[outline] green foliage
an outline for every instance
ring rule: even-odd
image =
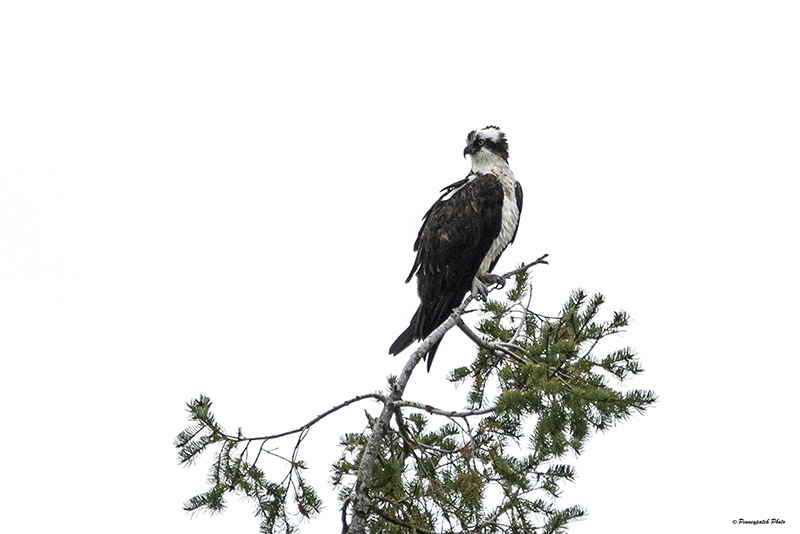
[[[618,349],[602,357],[595,355],[602,340],[623,331],[629,325],[629,316],[621,310],[605,321],[598,318],[604,299],[600,294],[589,297],[583,290],[574,290],[556,318],[534,314],[521,303],[527,296],[527,273],[518,273],[505,301],[490,300],[483,305],[483,316],[478,329],[484,340],[470,366],[455,369],[449,378],[455,383],[468,383],[467,413],[424,415],[425,407],[399,409],[391,433],[384,439],[373,475],[373,512],[370,533],[450,532],[500,532],[551,533],[564,532],[570,522],[586,514],[581,506],[557,507],[563,483],[575,480],[575,468],[559,462],[568,452],[579,454],[594,431],[605,430],[636,412],[643,412],[657,400],[651,391],[614,389],[610,379],[618,384],[643,371],[632,348]],[[344,482],[355,477],[363,445],[346,447],[336,467],[333,482],[342,488],[341,496],[344,502],[353,491]],[[433,425],[433,419],[445,419],[440,426]]]
[[[643,371],[634,351],[627,347],[598,355],[606,339],[623,331],[631,320],[623,310],[601,320],[602,295],[575,290],[555,317],[534,314],[523,302],[528,298],[528,272],[516,273],[504,299],[484,302],[478,328],[478,349],[471,364],[451,371],[450,381],[468,386],[465,412],[449,412],[411,402],[395,403],[392,424],[380,444],[370,477],[368,532],[377,534],[449,532],[558,534],[587,512],[579,506],[561,506],[559,501],[564,483],[575,480],[575,468],[562,462],[569,453],[579,454],[592,435],[645,410],[657,400],[654,392],[623,389],[624,382]],[[191,465],[208,449],[215,450],[207,491],[191,498],[184,506],[187,511],[223,512],[228,493],[243,495],[254,502],[263,533],[294,532],[300,519],[313,517],[323,507],[317,495],[301,475],[306,466],[298,457],[301,443],[310,427],[322,416],[292,432],[254,439],[225,433],[211,412],[211,401],[204,395],[188,404],[190,426],[175,438],[181,464]],[[372,425],[363,433],[345,433],[340,440],[341,456],[332,467],[331,483],[338,488],[345,518],[352,510],[359,468],[372,434]],[[266,441],[291,435],[298,435],[292,453],[281,456],[265,447]],[[281,459],[289,469],[270,479],[257,464],[266,456]],[[387,404],[389,395],[372,394],[349,400],[328,413],[369,396]],[[393,391],[398,377],[389,377],[388,391]]]
[[[219,447],[209,471],[208,481],[210,489],[189,499],[183,506],[187,512],[206,511],[212,513],[225,511],[226,497],[229,493],[242,495],[250,499],[255,505],[255,513],[261,520],[261,532],[266,533],[284,532],[288,533],[296,531],[296,516],[311,518],[321,510],[323,504],[314,490],[301,475],[306,465],[295,458],[279,458],[289,466],[289,471],[280,482],[269,480],[261,469],[256,465],[263,454],[277,456],[263,447],[268,438],[244,438],[240,429],[236,435],[228,435],[216,421],[211,411],[212,403],[208,397],[202,395],[186,405],[191,425],[177,436],[174,443],[179,452],[180,464],[192,465],[206,449],[213,445]],[[297,446],[305,435],[301,431]],[[250,450],[253,444],[255,453]],[[292,503],[288,503],[290,495]]]

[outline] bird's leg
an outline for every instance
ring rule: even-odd
[[[490,287],[494,285],[497,287],[503,287],[506,283],[505,279],[501,276],[497,276],[496,274],[483,274],[472,279],[472,298],[485,301],[489,296],[489,291],[495,288]]]
[[[486,284],[476,276],[473,278],[471,291],[473,299],[486,301],[488,297],[488,292]]]
[[[496,288],[501,288],[505,286],[505,279],[500,276],[488,273],[474,277],[472,284],[472,294],[473,298],[485,301],[487,300],[489,291]],[[493,285],[496,287],[489,287]]]

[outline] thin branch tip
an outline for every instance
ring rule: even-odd
[[[544,254],[534,261],[524,265],[505,274],[501,277],[507,279],[512,277],[519,273],[527,271],[534,266],[542,264],[549,265],[548,261],[545,260],[549,257],[549,254]]]

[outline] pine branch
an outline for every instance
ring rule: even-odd
[[[340,444],[344,453],[334,465],[331,482],[340,489],[342,534],[377,532],[432,534],[463,534],[513,532],[563,533],[569,522],[586,514],[581,507],[556,508],[563,484],[575,479],[575,468],[557,463],[570,449],[578,453],[591,435],[650,407],[657,399],[652,391],[615,389],[607,384],[616,377],[621,383],[642,370],[632,348],[617,350],[604,357],[593,354],[600,340],[623,331],[629,320],[626,312],[617,312],[608,322],[596,319],[604,298],[575,289],[556,317],[532,312],[528,270],[538,264],[547,264],[547,254],[501,276],[515,281],[502,299],[485,301],[478,309],[483,315],[475,332],[461,320],[474,299],[471,294],[412,352],[398,377],[390,376],[388,392],[359,395],[328,409],[292,431],[246,438],[241,429],[228,435],[212,416],[210,399],[203,396],[189,404],[191,425],[175,438],[182,463],[190,464],[209,447],[215,448],[207,491],[187,501],[186,510],[223,511],[227,493],[237,493],[255,501],[262,533],[294,532],[296,519],[316,515],[323,503],[303,477],[306,465],[298,453],[312,426],[334,413],[364,399],[380,401],[380,414],[374,418],[367,410],[368,431],[342,434]],[[451,371],[449,381],[470,381],[467,409],[447,410],[402,398],[411,376],[428,351],[455,325],[479,348],[471,364]],[[289,468],[272,481],[256,465],[263,454],[284,460]],[[267,448],[268,441],[295,435],[294,447]]]
[[[188,500],[183,509],[192,512],[204,510],[217,514],[225,509],[225,497],[227,493],[241,493],[255,501],[258,515],[262,518],[261,530],[265,533],[271,533],[284,528],[293,529],[287,507],[287,499],[291,496],[300,515],[310,517],[320,511],[322,503],[314,489],[306,483],[302,473],[306,466],[298,457],[301,444],[312,427],[321,420],[342,409],[357,402],[370,398],[385,401],[385,396],[378,393],[370,393],[349,399],[322,413],[296,429],[271,435],[249,438],[242,435],[241,429],[234,435],[226,433],[216,421],[211,411],[211,400],[203,395],[187,404],[192,424],[175,438],[181,464],[191,464],[211,445],[218,446],[209,475],[210,489]],[[263,452],[289,463],[288,472],[279,483],[267,480],[263,472],[256,466]],[[297,434],[297,440],[290,456],[286,457],[264,448],[267,441]],[[260,442],[254,462],[250,463],[248,456],[249,446],[255,442]],[[242,451],[236,450],[242,444]]]
[[[357,396],[343,402],[324,412],[298,428],[280,433],[266,436],[252,437],[233,436],[225,434],[222,435],[230,441],[239,442],[267,441],[306,431],[323,419],[341,409],[358,402],[370,398],[385,402],[386,396],[376,393],[370,393]]]

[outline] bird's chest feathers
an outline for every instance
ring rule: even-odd
[[[499,234],[493,241],[489,251],[484,258],[478,270],[478,276],[488,272],[495,261],[510,243],[516,231],[519,221],[519,211],[517,202],[515,196],[513,182],[510,187],[506,187],[506,180],[501,180],[503,183],[504,195],[502,209],[501,226]]]

